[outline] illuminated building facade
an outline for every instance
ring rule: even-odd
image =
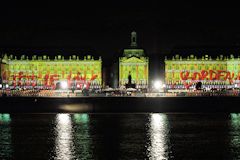
[[[89,55],[84,57],[83,59],[79,59],[79,56],[73,55],[66,59],[62,55],[55,56],[54,60],[49,58],[51,57],[45,55],[41,56],[34,55],[30,60],[27,56],[23,55],[19,59],[15,56],[11,55],[9,56],[5,55],[3,58],[3,63],[1,67],[1,75],[3,82],[13,88],[18,87],[33,88],[31,87],[48,88],[56,88],[59,83],[63,81],[67,82],[69,88],[81,89],[85,87],[90,88],[101,88],[102,84],[102,63],[101,56],[98,60]]]
[[[149,61],[148,57],[146,57],[143,49],[139,49],[137,46],[137,36],[136,32],[132,32],[131,35],[131,45],[129,49],[124,49],[123,53],[123,57],[120,57],[119,60],[119,86],[124,86],[128,83],[129,79],[128,80],[129,75],[131,75],[132,83],[136,85],[136,88],[147,88],[148,86],[148,75],[149,75],[148,71]]]
[[[197,58],[195,55],[191,55],[186,58],[182,58],[182,56],[176,55],[169,59],[165,58],[165,82],[169,88],[188,88],[199,82],[209,87],[224,88],[230,86],[234,86],[239,85],[240,79],[240,57],[236,58],[232,55],[229,57],[225,57],[221,55],[214,59],[211,58],[211,56],[206,55],[201,58]]]

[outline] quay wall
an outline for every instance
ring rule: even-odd
[[[0,112],[3,113],[122,113],[120,112],[129,113],[135,113],[168,112],[240,112],[240,97],[79,97],[73,98],[31,97],[0,97]]]

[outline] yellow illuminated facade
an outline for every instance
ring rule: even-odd
[[[146,57],[143,49],[138,49],[137,46],[136,39],[137,37],[136,32],[132,32],[131,35],[131,48],[127,49],[124,49],[123,53],[123,57],[120,57],[119,60],[119,85],[122,86],[126,85],[128,82],[128,78],[130,74],[131,76],[133,85],[134,84],[136,84],[136,88],[147,88],[148,86],[148,75],[149,75],[148,71],[149,61],[148,57]]]
[[[21,56],[20,59],[11,55],[9,56],[5,55],[3,59],[4,67],[1,67],[2,71],[2,75],[3,83],[9,84],[9,86],[16,87],[31,87],[35,86],[44,87],[50,87],[55,88],[58,82],[65,81],[68,83],[68,87],[71,88],[75,87],[80,88],[86,87],[93,88],[101,88],[102,82],[102,61],[100,56],[99,59],[95,59],[91,55],[86,56],[82,59],[75,55],[69,56],[67,60],[65,57],[60,55],[54,57],[54,59],[50,59],[50,57],[45,55],[43,56],[37,56],[35,55],[31,57],[31,59],[24,55]]]
[[[185,84],[186,86],[193,83],[200,82],[207,85],[229,85],[238,84],[240,79],[240,57],[236,58],[232,55],[229,57],[221,55],[216,57],[215,59],[212,59],[211,56],[206,55],[199,58],[193,55],[191,55],[183,59],[182,56],[176,55],[169,59],[165,58],[165,83],[171,85],[178,85]]]

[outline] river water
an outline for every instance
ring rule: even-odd
[[[210,159],[240,159],[240,114],[177,114],[147,113],[145,114],[0,114],[0,159],[33,159],[57,159],[61,160],[76,159],[109,159],[113,160],[118,159],[131,159],[129,160],[151,159]]]

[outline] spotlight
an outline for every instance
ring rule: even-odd
[[[158,80],[154,81],[154,88],[158,90],[159,89],[163,87],[162,81]]]
[[[62,81],[61,84],[61,88],[63,89],[67,89],[68,87],[68,85],[66,81]]]

